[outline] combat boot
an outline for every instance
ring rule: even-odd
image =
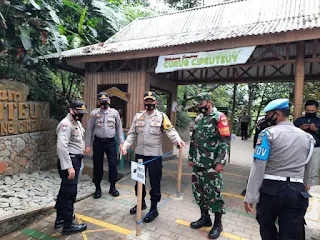
[[[110,185],[109,194],[114,197],[118,197],[120,195],[118,191],[115,186],[115,183],[111,183]]]
[[[62,235],[66,235],[79,232],[85,231],[87,229],[87,225],[85,224],[73,224],[67,227],[63,227],[63,229],[61,233]]]
[[[63,221],[61,214],[57,212],[57,216],[55,222],[54,228],[57,229],[62,227],[64,223],[64,219]],[[72,221],[75,220],[75,214],[73,214]]]
[[[215,217],[214,224],[208,235],[209,239],[215,239],[219,238],[220,235],[223,230],[222,221],[221,223],[222,213],[215,213]]]
[[[200,219],[196,221],[191,223],[190,226],[190,227],[194,229],[198,229],[202,227],[208,227],[212,226],[212,222],[210,218],[210,216],[208,210],[201,210],[201,215]]]
[[[94,194],[94,198],[99,199],[97,198],[101,198],[101,188],[100,183],[96,183],[95,185],[96,189]]]

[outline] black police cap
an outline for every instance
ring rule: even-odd
[[[70,105],[70,108],[74,109],[78,112],[83,114],[87,114],[88,113],[87,110],[85,102],[78,100],[73,100]]]
[[[146,91],[148,92],[145,92],[144,96],[144,100],[149,99],[151,99],[155,101],[157,96],[155,92],[151,91]]]

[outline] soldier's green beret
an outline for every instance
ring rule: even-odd
[[[212,98],[211,99],[211,94],[207,92],[203,92],[205,93],[201,93],[197,95],[196,100],[197,103],[200,104],[204,101],[207,100],[211,100]]]

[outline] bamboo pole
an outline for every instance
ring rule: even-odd
[[[137,187],[137,204],[136,221],[136,236],[140,236],[141,234],[141,224],[142,206],[142,183],[138,182],[137,181],[138,186]],[[139,164],[143,162],[143,160],[142,159],[138,159],[138,162]]]
[[[178,168],[178,172],[177,187],[177,197],[180,197],[181,193],[181,185],[182,169],[182,147],[179,148],[179,153]]]

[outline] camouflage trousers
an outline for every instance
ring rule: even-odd
[[[224,203],[223,198],[221,192],[223,189],[222,173],[216,173],[213,168],[208,169],[194,166],[192,176],[192,189],[195,199],[201,210],[211,210],[213,213],[218,212],[224,213]]]

